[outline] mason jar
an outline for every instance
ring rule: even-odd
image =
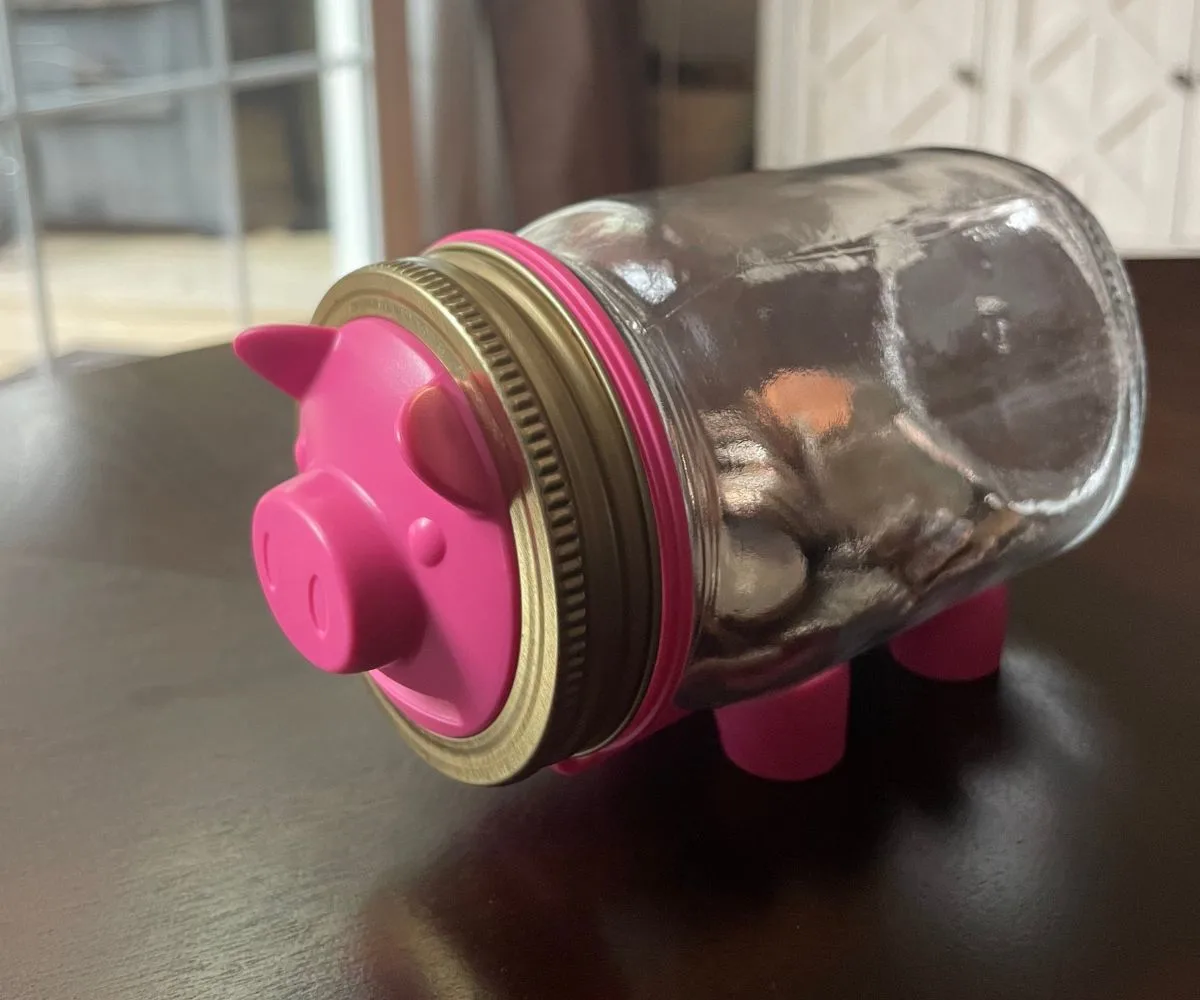
[[[449,237],[420,256],[369,267],[339,280],[307,326],[247,330],[236,346],[245,361],[300,402],[296,478],[269,492],[256,509],[253,534],[260,581],[286,635],[323,669],[364,674],[417,752],[451,775],[483,784],[511,780],[553,763],[568,770],[599,759],[690,711],[716,708],[723,734],[752,771],[787,771],[763,760],[825,741],[822,769],[840,754],[850,657],[916,629],[964,661],[990,645],[951,622],[942,638],[928,629],[1023,570],[1083,542],[1114,510],[1135,467],[1144,409],[1144,357],[1132,296],[1119,258],[1093,218],[1063,187],[1031,167],[977,152],[931,149],[733,178],[568,206],[513,234],[482,230]]]

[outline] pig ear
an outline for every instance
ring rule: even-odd
[[[307,325],[267,325],[248,329],[234,340],[234,350],[239,359],[260,376],[293,398],[300,399],[310,387],[335,341],[337,329]]]

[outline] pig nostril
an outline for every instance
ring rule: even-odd
[[[323,585],[319,577],[315,575],[310,578],[308,589],[309,611],[311,620],[319,635],[324,635],[327,629],[327,608]]]
[[[270,532],[264,532],[261,538],[260,551],[260,564],[263,577],[268,586],[274,589],[274,582],[271,570],[270,555]]]

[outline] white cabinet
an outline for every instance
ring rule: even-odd
[[[980,9],[972,0],[788,0],[767,5],[766,19],[773,22],[763,32],[764,65],[776,64],[760,87],[768,103],[778,90],[779,105],[773,127],[780,131],[782,158],[792,161],[833,158],[891,146],[954,142],[960,144],[977,139],[980,122],[978,79],[982,33]]]
[[[1006,98],[1008,123],[1007,153],[1039,166],[1074,190],[1096,214],[1120,246],[1145,248],[1173,243],[1175,206],[1186,193],[1181,189],[1180,154],[1188,91],[1174,77],[1189,64],[1194,0],[1130,0],[1124,3],[1083,0],[1022,0],[1002,3],[1015,20],[1007,82],[1003,62],[997,65],[997,82]]]
[[[760,27],[759,157],[761,166],[782,166],[911,145],[946,144],[980,146],[1033,163],[1067,184],[1090,206],[1122,249],[1136,253],[1200,251],[1200,97],[1193,67],[1200,68],[1200,0],[763,0]]]

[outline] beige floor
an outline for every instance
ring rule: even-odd
[[[97,234],[47,234],[43,241],[44,268],[47,275],[56,342],[60,353],[82,349],[147,354],[162,354],[229,340],[238,326],[233,294],[234,271],[229,245],[220,239],[191,235]],[[247,246],[253,322],[306,320],[332,278],[328,234],[269,231],[250,235]],[[26,367],[38,356],[25,255],[21,246],[11,244],[0,251],[0,377]]]

